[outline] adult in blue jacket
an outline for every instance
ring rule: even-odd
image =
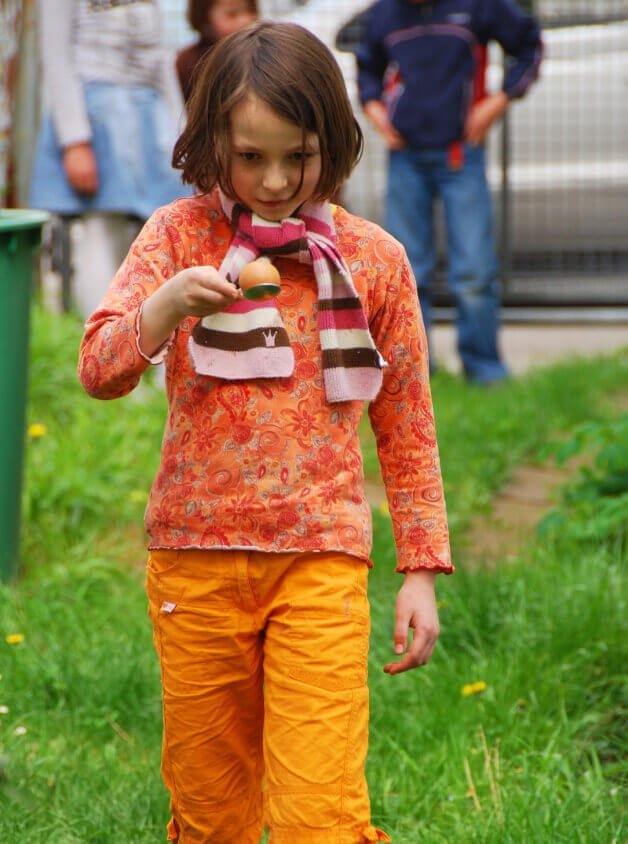
[[[360,97],[365,114],[384,139],[390,152],[386,209],[386,228],[404,244],[416,277],[424,319],[428,328],[431,317],[430,289],[434,271],[433,202],[438,195],[442,198],[446,223],[449,285],[456,302],[458,349],[467,379],[484,385],[504,378],[508,371],[499,354],[497,343],[500,297],[490,194],[486,178],[484,141],[491,124],[505,112],[511,100],[522,96],[537,76],[542,52],[539,26],[510,0],[378,0],[368,12],[365,38],[357,54]],[[500,91],[488,95],[484,89],[487,43],[495,39],[511,59]]]

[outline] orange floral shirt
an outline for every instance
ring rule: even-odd
[[[275,259],[283,284],[276,301],[294,352],[295,366],[292,377],[233,382],[195,374],[188,355],[188,337],[197,318],[186,318],[156,360],[165,358],[168,412],[159,467],[145,514],[151,548],[245,548],[271,552],[340,550],[369,561],[372,542],[371,510],[366,498],[358,430],[365,403],[357,401],[328,404],[324,393],[317,322],[317,285],[311,266],[286,258]],[[398,571],[422,568],[452,572],[444,501],[428,375],[426,340],[419,309],[414,279],[402,246],[382,229],[337,207],[334,212],[339,247],[350,269],[376,345],[386,362],[382,390],[367,408],[376,440],[396,541]],[[233,234],[215,194],[182,199],[157,210],[144,227],[114,279],[98,310],[89,318],[80,351],[79,376],[88,394],[110,400],[130,393],[150,364],[138,347],[139,317],[144,300],[183,268],[198,265],[220,266]]]

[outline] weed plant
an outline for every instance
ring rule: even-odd
[[[614,536],[625,543],[628,532],[628,412],[607,422],[588,422],[578,426],[567,441],[548,445],[546,452],[555,455],[558,462],[562,464],[569,458],[595,448],[596,452],[592,465],[585,465],[580,470],[577,482],[569,484],[564,491],[564,500],[561,506],[551,511],[538,527],[541,536],[567,532],[576,538],[599,540]]]
[[[380,671],[392,654],[394,596],[399,585],[389,519],[384,512],[374,512],[374,569],[369,580],[373,615],[370,673],[372,721],[368,771],[374,821],[389,831],[396,844],[479,842],[618,843],[622,838],[622,723],[621,670],[625,660],[625,594],[620,570],[626,554],[619,530],[595,538],[564,530],[543,535],[519,561],[488,570],[468,569],[461,557],[454,577],[437,579],[443,633],[431,663],[422,670],[391,678]],[[83,396],[74,373],[81,328],[73,317],[57,317],[35,310],[29,422],[46,427],[31,429],[25,489],[22,576],[18,584],[0,586],[0,840],[8,844],[74,844],[78,842],[149,844],[164,840],[168,799],[159,777],[161,720],[158,672],[143,593],[143,535],[136,529],[157,462],[166,404],[158,384],[145,383],[140,396],[103,404]],[[614,424],[616,395],[626,385],[627,360],[620,356],[560,365],[487,391],[475,389],[444,373],[435,378],[433,388],[454,548],[471,520],[519,462],[535,456],[544,442],[590,421]],[[364,431],[365,462],[369,476],[379,476],[371,437]],[[568,518],[579,520],[577,507]]]

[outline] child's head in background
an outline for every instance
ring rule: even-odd
[[[183,171],[183,180],[206,193],[218,184],[226,195],[250,207],[259,201],[262,205],[251,209],[268,219],[279,219],[306,201],[330,199],[349,176],[362,151],[362,133],[353,113],[342,74],[331,52],[316,36],[297,24],[259,22],[219,42],[203,62],[189,107],[187,126],[175,146],[172,164]]]
[[[204,39],[216,41],[237,31],[256,20],[259,15],[257,0],[188,0],[187,18],[191,28],[198,32]]]

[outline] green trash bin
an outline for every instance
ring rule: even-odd
[[[0,311],[3,315],[3,325],[0,334],[0,578],[7,581],[16,574],[19,553],[21,506],[28,368],[31,296],[36,259],[40,249],[43,226],[50,216],[44,212],[18,209],[0,209]]]

